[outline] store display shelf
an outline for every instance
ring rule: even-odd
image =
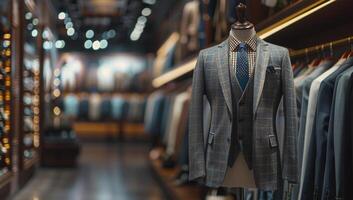
[[[11,181],[12,173],[9,171],[0,176],[0,188],[1,188],[5,185],[7,184]]]
[[[256,28],[261,38],[265,38],[266,41],[292,49],[296,50],[317,44],[323,43],[341,38],[350,36],[353,31],[353,23],[351,20],[353,16],[353,12],[351,12],[353,5],[350,0],[303,0],[293,4],[286,9],[263,21],[256,25]]]
[[[167,199],[180,200],[187,200],[204,199],[205,195],[206,194],[205,189],[200,186],[192,184],[190,185],[175,186],[173,183],[173,179],[177,174],[180,170],[178,168],[168,169],[162,168],[162,162],[159,160],[154,160],[150,159],[150,165],[151,169],[162,189]]]
[[[299,42],[292,38],[307,38],[303,36],[295,37],[293,36],[297,34],[306,34],[308,31],[303,30],[311,30],[314,32],[324,29],[314,29],[312,28],[308,29],[309,26],[314,28],[313,24],[317,24],[324,27],[328,22],[333,24],[330,26],[325,27],[333,30],[334,25],[338,25],[346,22],[338,19],[344,18],[346,20],[350,20],[353,14],[351,11],[346,12],[347,9],[353,9],[349,4],[348,0],[339,1],[333,0],[304,0],[294,3],[278,13],[256,25],[256,29],[260,38],[265,39],[270,42],[290,48],[295,48],[303,44],[306,46],[318,40],[317,34],[312,33],[316,38],[316,40],[310,39],[312,41],[310,42],[303,39],[303,42]],[[184,62],[184,64],[177,66],[172,70],[165,73],[155,78],[152,83],[154,88],[158,88],[189,74],[194,70],[197,58],[195,57],[192,59]],[[334,15],[334,13],[345,13],[345,16]],[[342,34],[331,34],[336,36]],[[350,21],[347,26],[352,24]],[[347,28],[343,29],[347,32]],[[353,29],[353,26],[348,29]],[[322,18],[323,14],[325,19]],[[322,41],[318,42],[322,44]]]
[[[73,92],[67,91],[62,92],[63,96],[71,95],[75,95],[82,96],[92,94],[97,94],[105,96],[112,96],[117,95],[123,97],[129,98],[130,97],[138,97],[143,98],[149,95],[149,93],[143,92],[128,92],[110,91],[111,92],[97,91],[92,92],[90,91],[82,91],[78,92],[72,91]]]
[[[94,138],[98,139],[99,138],[123,138],[129,140],[147,140],[149,139],[148,135],[144,132],[144,123],[123,122],[115,121],[110,121],[101,122],[89,121],[77,121],[73,123],[73,129],[79,138],[83,138],[87,139]]]
[[[158,77],[153,80],[152,84],[154,88],[158,88],[164,85],[181,77],[187,74],[188,74],[194,70],[197,60],[197,58],[196,57],[185,62],[179,66],[175,67],[174,69],[170,71],[165,73]]]
[[[299,23],[303,18],[307,17],[332,3],[337,0],[302,0],[294,3],[288,6],[284,9],[280,11],[268,18],[262,21],[256,25],[256,30],[258,30],[258,33],[262,39],[269,37],[286,28],[295,23]]]
[[[36,164],[37,164],[39,160],[38,156],[33,156],[33,157],[28,159],[24,159],[24,169],[27,170],[31,168]]]
[[[11,191],[11,183],[13,176],[12,172],[9,171],[4,174],[0,176],[0,199],[7,199],[7,198],[9,195]]]
[[[36,170],[36,166],[35,163],[36,163],[32,158],[31,161],[29,160],[24,163],[24,168],[20,171],[19,178],[20,178],[19,183],[20,188],[22,188],[30,179],[34,174]]]

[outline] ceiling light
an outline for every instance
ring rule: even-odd
[[[147,18],[144,16],[140,16],[137,21],[138,23],[145,24],[147,22]]]
[[[134,30],[131,34],[130,37],[130,38],[132,41],[136,41],[140,38],[141,34],[141,33]]]
[[[136,41],[140,38],[136,35],[131,35],[130,38],[132,41]]]
[[[58,106],[57,106],[55,106],[53,110],[54,114],[58,116],[59,114],[60,116],[61,110]],[[55,98],[56,97],[60,96],[60,92],[56,92],[58,93],[54,93]]]
[[[101,35],[103,39],[109,39],[107,35],[108,33],[107,32],[103,32]]]
[[[27,12],[25,15],[25,19],[28,20],[30,20],[32,17],[33,16],[31,12]]]
[[[107,32],[107,36],[110,38],[114,38],[116,35],[116,31],[113,29],[112,29]]]
[[[144,24],[140,25],[142,24],[136,24],[134,30],[136,30],[142,32],[143,32],[145,25]]]
[[[42,34],[42,37],[45,39],[49,38],[49,34],[48,30],[44,30]]]
[[[144,3],[151,5],[155,4],[156,2],[156,0],[143,0],[143,4]]]
[[[71,28],[67,29],[67,35],[69,36],[73,36],[75,33],[75,29],[74,28]]]
[[[92,43],[94,43],[90,40],[86,40],[84,44],[85,49],[90,49],[92,47]]]
[[[96,41],[94,41],[92,46],[93,50],[98,50],[100,47],[100,43],[97,39]]]
[[[66,29],[73,28],[73,23],[71,22],[69,22],[65,24]]]
[[[65,41],[63,40],[57,40],[55,43],[55,47],[59,49],[60,49],[65,47]]]
[[[61,71],[58,67],[57,69],[54,70],[54,75],[57,77],[60,75]]]
[[[66,18],[66,13],[62,12],[61,11],[58,15],[58,19],[63,20]]]
[[[94,37],[94,31],[92,30],[87,30],[85,35],[87,39],[88,38],[89,39]]]
[[[55,78],[53,82],[53,83],[55,86],[59,86],[60,84],[60,79],[59,78]]]
[[[6,48],[10,46],[11,42],[8,40],[4,40],[3,42],[3,46]]]
[[[144,8],[141,12],[142,15],[148,17],[146,16],[150,16],[152,12],[153,11],[149,8]]]
[[[30,22],[27,26],[28,31],[29,30],[32,30],[33,28],[33,24],[31,23]]]
[[[34,31],[33,29],[31,33],[32,37],[37,37],[38,33],[38,32],[35,28]]]
[[[38,25],[39,21],[38,18],[34,18],[32,22],[33,24],[34,25]]]
[[[47,50],[51,49],[53,46],[52,42],[48,41],[44,41],[43,46],[44,49]]]
[[[103,49],[107,48],[108,44],[108,41],[104,39],[100,41],[100,48]]]

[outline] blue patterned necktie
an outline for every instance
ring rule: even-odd
[[[247,47],[245,43],[241,43],[238,47],[237,54],[236,72],[236,76],[241,88],[242,88],[243,92],[249,80],[249,71],[248,62]]]

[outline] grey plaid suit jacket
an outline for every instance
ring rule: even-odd
[[[296,145],[297,141],[297,119],[295,93],[291,66],[288,49],[268,43],[258,38],[257,43],[257,52],[254,78],[253,123],[253,164],[256,186],[261,189],[277,190],[281,180],[285,179],[291,182],[297,182],[298,178]],[[226,171],[230,145],[231,131],[233,112],[228,62],[229,48],[228,39],[219,45],[202,50],[199,54],[193,77],[193,87],[191,104],[189,116],[189,179],[201,182],[210,187],[220,187],[223,182]],[[203,98],[205,94],[211,106],[211,118],[208,133],[207,143],[204,147],[203,124]],[[281,136],[277,135],[275,124],[276,113],[281,98],[283,96],[285,116],[285,133]],[[283,136],[283,150],[281,157],[278,141]],[[269,137],[275,135],[276,137]]]

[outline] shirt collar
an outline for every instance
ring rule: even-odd
[[[238,47],[242,42],[240,41],[235,37],[231,34],[230,34],[229,38],[229,42],[230,50],[232,51],[236,51]],[[253,51],[256,51],[256,35],[255,35],[248,40],[244,42],[249,47],[250,47],[249,49]]]

